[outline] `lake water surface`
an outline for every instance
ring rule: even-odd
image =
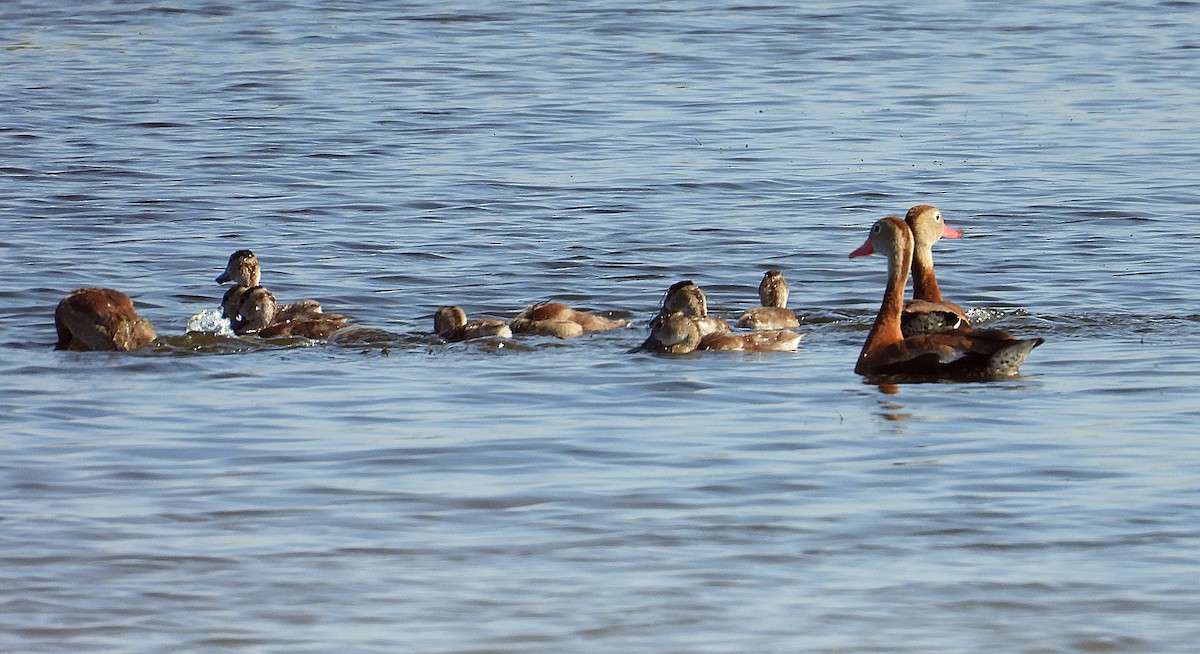
[[[577,2],[23,2],[0,4],[0,558],[0,650],[8,652],[1195,652],[1200,638],[1200,254],[1200,2],[871,3]],[[884,289],[883,259],[847,259],[876,218],[932,203],[967,237],[936,246],[942,292],[993,326],[1044,339],[1016,379],[987,383],[871,385],[851,371]],[[669,358],[633,353],[667,285],[689,277],[706,289],[713,311],[731,317],[754,304],[761,272],[775,266],[787,274],[805,337],[797,353]],[[190,317],[217,308],[223,289],[213,280],[236,248],[258,252],[266,283],[283,301],[312,297],[365,328],[336,343],[273,343],[186,333]],[[125,290],[164,338],[136,353],[54,352],[53,309],[64,292],[93,284]],[[545,298],[634,320],[635,327],[564,341],[534,337],[447,345],[429,335],[436,306],[459,303],[470,315],[508,317]]]

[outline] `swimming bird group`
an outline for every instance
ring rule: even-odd
[[[866,242],[850,254],[851,259],[879,252],[888,258],[888,278],[881,306],[856,363],[855,373],[871,376],[891,375],[954,379],[993,378],[1015,375],[1032,350],[1043,342],[1043,338],[1019,339],[1002,330],[973,330],[960,306],[943,301],[937,285],[932,264],[931,245],[942,237],[960,237],[961,233],[946,226],[940,210],[928,205],[918,205],[908,211],[905,218],[887,217],[876,222],[871,228]],[[910,269],[914,278],[914,300],[906,305],[904,296]]]
[[[927,204],[911,207],[904,219],[890,216],[873,223],[865,243],[850,254],[851,259],[879,253],[888,259],[888,275],[882,303],[855,365],[855,372],[868,377],[895,376],[920,378],[983,379],[1015,375],[1032,350],[1044,341],[1040,338],[1021,339],[997,329],[974,329],[962,307],[943,299],[933,270],[932,245],[942,238],[959,238],[963,233],[948,226],[940,210]],[[759,285],[760,306],[746,311],[735,322],[738,332],[723,318],[709,315],[705,291],[688,279],[668,287],[643,343],[633,350],[664,354],[683,354],[706,350],[767,352],[796,350],[802,335],[795,331],[802,319],[786,307],[790,288],[780,270],[768,270]],[[323,339],[352,323],[345,315],[325,313],[317,300],[305,300],[279,305],[274,294],[261,284],[261,267],[251,250],[234,251],[216,282],[233,282],[220,301],[223,316],[237,335],[270,338],[289,336]],[[157,336],[150,322],[139,317],[128,295],[112,289],[91,287],[70,291],[55,309],[56,349],[131,351],[153,342]],[[487,337],[505,339],[524,333],[568,339],[592,332],[631,326],[629,321],[609,318],[555,302],[531,305],[509,322],[491,318],[470,320],[459,306],[440,306],[434,314],[433,332],[448,342]],[[910,271],[913,278],[913,298],[906,302],[904,298]]]

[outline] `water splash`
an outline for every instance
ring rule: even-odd
[[[974,307],[966,310],[968,320],[973,324],[980,324],[986,322],[999,320],[1009,314],[1001,309],[982,307]]]
[[[230,320],[222,316],[220,309],[206,309],[189,318],[186,331],[191,332],[209,333],[221,336],[233,337],[237,336],[232,329]]]

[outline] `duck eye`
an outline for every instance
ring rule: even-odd
[[[935,220],[940,221],[942,220],[942,217],[940,213],[936,213],[938,214],[935,214]]]
[[[880,225],[878,224],[877,224],[873,226],[872,231],[874,233],[879,233],[881,229]]]

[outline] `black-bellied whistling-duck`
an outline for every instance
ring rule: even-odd
[[[485,318],[468,321],[465,311],[461,307],[455,306],[443,306],[438,308],[434,315],[434,331],[446,341],[459,341],[485,337],[506,338],[512,338],[512,332],[508,324],[502,320]]]
[[[564,304],[553,302],[546,302],[529,307],[512,320],[510,326],[512,333],[528,333],[552,336],[559,338],[572,338],[588,332],[609,330],[629,326],[629,321],[611,319],[585,311],[574,309]]]
[[[959,238],[963,235],[961,231],[951,228],[945,221],[941,211],[936,207],[929,205],[918,205],[909,209],[904,219],[912,232],[914,241],[912,266],[913,286],[913,299],[905,305],[901,321],[901,331],[906,336],[946,331],[970,326],[964,310],[958,305],[944,300],[936,280],[932,256],[932,245],[942,238]]]
[[[55,325],[58,338],[54,349],[125,351],[137,349],[156,339],[156,333],[151,323],[138,315],[130,297],[119,291],[107,288],[78,288],[65,295],[55,309]]]
[[[656,352],[670,354],[684,354],[699,350],[742,351],[755,352],[782,351],[796,350],[802,335],[788,330],[767,330],[737,333],[720,332],[703,335],[695,318],[674,310],[657,316],[651,326],[654,346],[646,348]]]
[[[773,330],[794,328],[799,326],[799,321],[795,313],[787,309],[786,305],[789,294],[789,286],[781,271],[773,268],[765,273],[758,288],[761,306],[746,311],[739,318],[736,324],[740,327],[762,330]]]
[[[998,330],[960,330],[905,337],[900,327],[906,285],[913,253],[913,235],[907,224],[899,218],[889,217],[877,221],[871,228],[867,241],[849,255],[853,258],[880,252],[888,257],[888,281],[881,306],[856,363],[855,372],[866,376],[897,375],[933,378],[971,379],[993,378],[1015,375],[1033,348],[1041,344],[1043,339],[1015,339],[1011,334]]]

